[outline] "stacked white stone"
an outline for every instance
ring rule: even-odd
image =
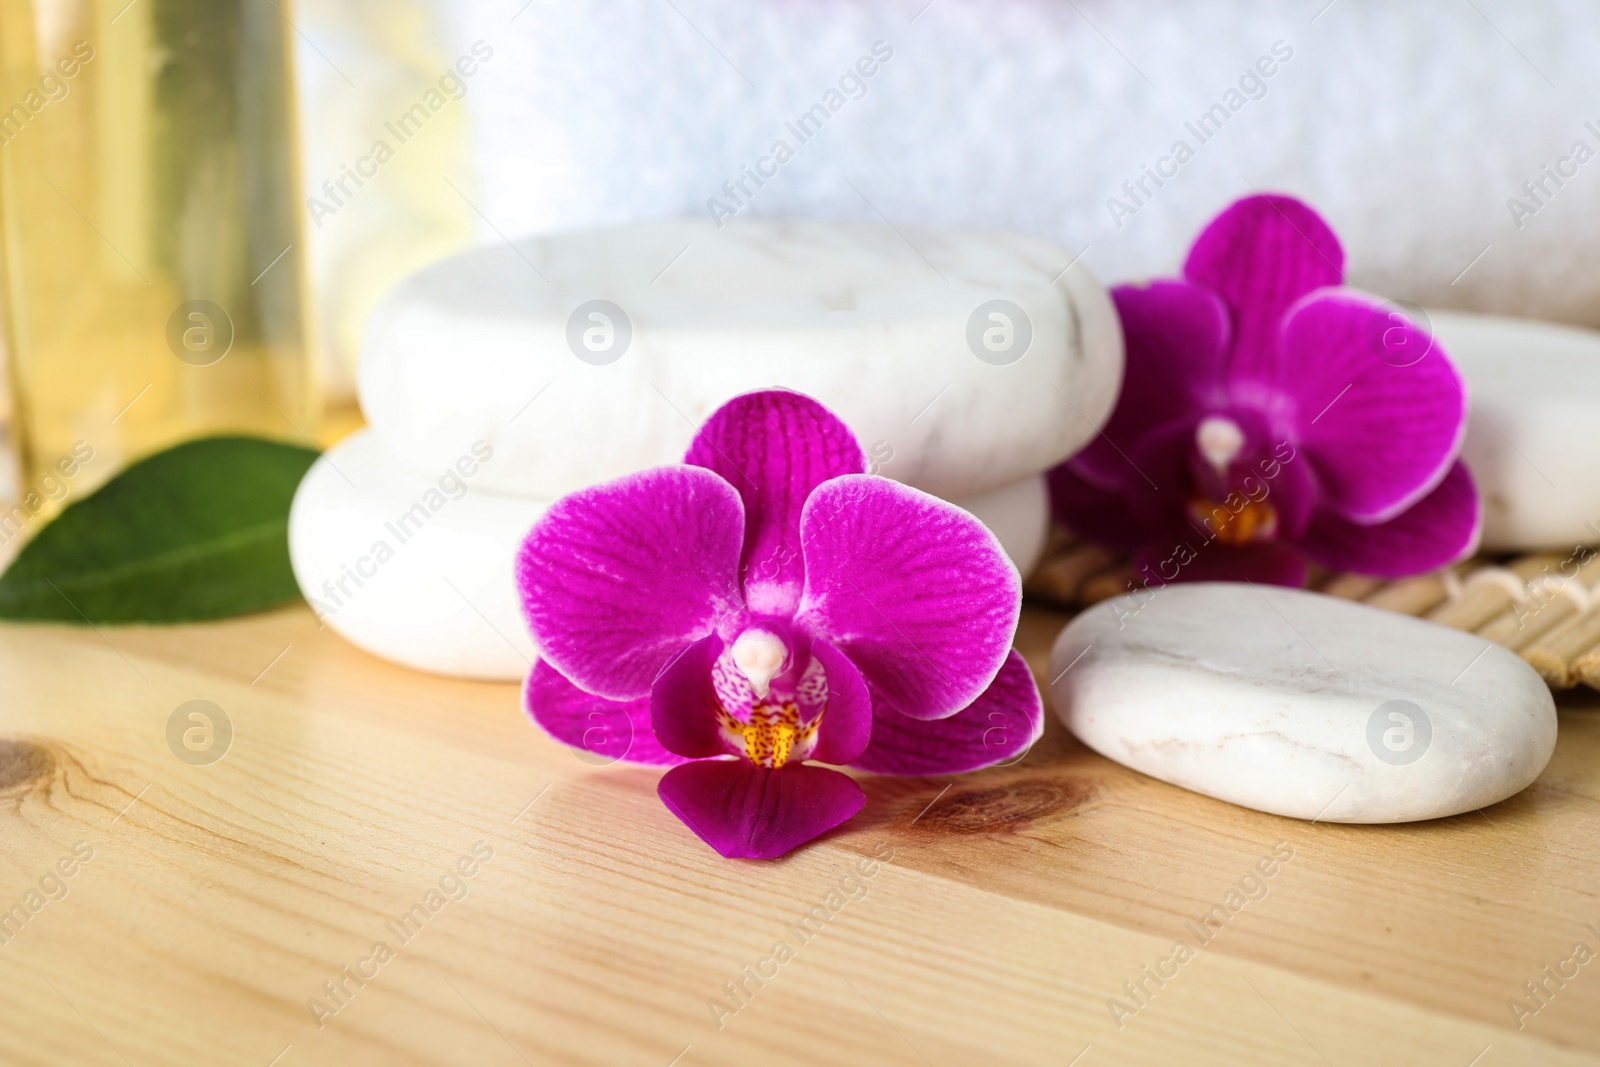
[[[516,547],[549,500],[649,466],[678,462],[703,419],[729,398],[754,389],[785,387],[807,393],[836,411],[860,438],[872,470],[961,504],[990,525],[1024,573],[1038,560],[1049,520],[1042,474],[1092,439],[1110,413],[1121,384],[1124,351],[1115,312],[1103,287],[1067,251],[1037,239],[999,232],[816,222],[676,221],[581,231],[484,246],[427,268],[397,286],[375,312],[362,349],[359,395],[370,427],[332,448],[307,474],[291,514],[290,547],[298,581],[330,626],[370,652],[421,670],[506,681],[526,675],[535,652],[522,626],[511,575]]]
[[[1490,551],[1568,550],[1600,539],[1600,374],[1600,333],[1560,324],[1457,312],[1433,311],[1420,316],[1466,379],[1472,404],[1463,457],[1478,487],[1484,509],[1483,549]]]

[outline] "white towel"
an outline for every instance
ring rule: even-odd
[[[1600,325],[1600,271],[1589,269],[1600,228],[1600,160],[1573,156],[1578,141],[1600,154],[1600,22],[1584,0],[1415,0],[1402,6],[1370,0],[1212,0],[1179,5],[1168,0],[589,0],[403,0],[419,26],[424,8],[439,28],[405,87],[347,86],[311,44],[330,41],[329,21],[360,30],[339,8],[370,6],[371,0],[329,0],[301,11],[308,195],[426,83],[480,41],[493,51],[454,108],[469,122],[461,143],[427,129],[370,180],[385,210],[328,217],[311,235],[325,311],[359,323],[379,279],[398,273],[396,246],[417,260],[460,243],[598,223],[698,214],[822,217],[982,225],[1039,234],[1078,254],[1107,282],[1173,272],[1200,226],[1234,197],[1265,189],[1300,195],[1326,214],[1345,241],[1352,285],[1415,302]],[[334,135],[320,118],[353,111],[343,101],[389,93],[362,113],[363,128]]]

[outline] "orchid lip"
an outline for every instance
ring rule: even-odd
[[[1227,545],[1241,546],[1277,540],[1279,521],[1276,509],[1267,501],[1250,499],[1235,491],[1225,501],[1218,501],[1199,496],[1191,499],[1189,506],[1189,517],[1214,540]]]
[[[746,758],[757,767],[780,769],[787,763],[807,759],[815,749],[822,713],[820,705],[813,710],[806,694],[811,673],[821,673],[820,665],[805,655],[805,670],[796,672],[796,654],[787,641],[773,630],[783,631],[782,625],[758,624],[747,626],[726,650],[723,663],[732,668],[729,679],[740,678],[749,685],[742,700],[736,692],[718,695],[717,713],[724,743],[732,754]],[[740,707],[730,710],[729,700]]]
[[[748,721],[738,720],[724,711],[719,713],[719,722],[725,738],[736,755],[741,755],[755,766],[774,770],[783,768],[791,760],[800,761],[809,757],[815,746],[821,715],[806,723],[801,722],[797,706],[791,702],[781,705],[758,704],[751,709]]]

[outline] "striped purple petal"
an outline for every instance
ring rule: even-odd
[[[1321,566],[1386,578],[1396,578],[1430,571],[1456,562],[1476,550],[1481,529],[1481,503],[1465,464],[1456,462],[1436,489],[1395,518],[1379,524],[1359,525],[1333,513],[1316,514],[1300,547]]]
[[[653,732],[648,700],[614,701],[582,691],[542,660],[535,665],[523,687],[523,701],[526,712],[549,736],[594,758],[590,761],[600,765],[617,761],[653,765],[675,765],[683,758],[663,748]]]
[[[878,477],[853,474],[826,482],[811,495],[801,520],[807,582],[796,624],[837,646],[868,681],[876,710],[892,710],[917,719],[938,719],[965,708],[985,690],[1005,661],[1020,613],[1021,579],[993,534],[967,512],[918,490]]]
[[[840,420],[818,402],[799,393],[771,390],[738,396],[713,413],[697,433],[684,461],[716,472],[739,492],[744,505],[745,527],[740,571],[749,608],[756,614],[792,615],[798,603],[805,578],[799,547],[801,514],[807,497],[820,483],[839,475],[863,473],[866,459],[856,438]]]
[[[977,700],[951,717],[931,721],[911,719],[893,711],[880,711],[873,721],[871,745],[851,765],[856,768],[886,775],[936,775],[960,773],[1019,758],[1043,733],[1043,709],[1040,695],[1031,673],[1021,656],[1013,649],[996,678]]]
[[[657,674],[678,652],[742,609],[737,577],[743,528],[742,503],[733,488],[716,474],[696,466],[652,469],[572,494],[556,502],[531,529],[517,558],[516,575],[524,616],[543,658],[582,689],[616,700],[646,698]]]
[[[1333,292],[1311,296],[1291,312],[1282,330],[1284,350],[1293,371],[1285,377],[1284,390],[1296,400],[1300,413],[1299,446],[1318,471],[1327,506],[1358,522],[1378,522],[1394,517],[1433,490],[1453,464],[1464,439],[1469,401],[1461,377],[1444,352],[1424,331],[1366,297],[1351,293]]]
[[[1191,425],[1220,400],[1227,370],[1231,327],[1228,310],[1219,298],[1206,288],[1179,281],[1158,281],[1142,286],[1120,285],[1111,291],[1124,332],[1126,359],[1122,388],[1116,405],[1104,429],[1071,460],[1071,465],[1092,483],[1128,483],[1136,473],[1129,469],[1129,457],[1153,428],[1180,421]]]
[[[1279,328],[1286,311],[1303,296],[1320,288],[1342,283],[1345,255],[1333,230],[1311,207],[1294,198],[1281,195],[1256,195],[1239,200],[1219,214],[1199,236],[1189,252],[1183,271],[1186,280],[1205,286],[1222,298],[1232,314],[1234,342],[1228,370],[1232,380],[1278,385],[1285,379],[1279,349]]]

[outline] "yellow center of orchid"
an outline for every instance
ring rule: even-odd
[[[1243,546],[1272,539],[1277,533],[1277,516],[1274,508],[1264,501],[1245,500],[1236,510],[1227,504],[1196,497],[1191,503],[1191,514],[1210,531],[1216,541],[1233,546]]]
[[[752,720],[743,726],[742,731],[747,756],[754,765],[780,769],[787,761],[798,733],[798,711],[792,704],[781,709],[759,706],[752,710]]]
[[[1275,509],[1263,499],[1258,500],[1236,491],[1220,502],[1201,494],[1190,499],[1190,515],[1217,541],[1230,546],[1244,546],[1276,537],[1278,523]],[[1237,423],[1225,416],[1208,416],[1196,427],[1195,446],[1199,454],[1225,483],[1228,479],[1230,470],[1245,445],[1244,433]]]
[[[748,722],[741,722],[725,712],[720,712],[721,724],[730,738],[742,743],[745,755],[755,766],[776,769],[784,766],[797,746],[810,741],[817,731],[821,715],[804,725],[800,724],[799,709],[794,703],[780,705],[757,704],[752,708]]]

